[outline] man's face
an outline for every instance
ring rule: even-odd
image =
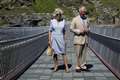
[[[79,10],[80,12],[81,17],[82,16],[86,15],[86,8],[85,7],[81,7]]]

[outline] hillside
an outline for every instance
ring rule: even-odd
[[[62,8],[65,14],[65,17],[70,20],[71,20],[71,18],[77,14],[77,10],[80,4],[85,4],[88,10],[88,15],[93,23],[106,24],[115,23],[113,24],[120,23],[120,0],[0,0],[0,25],[6,24],[9,23],[6,18],[6,16],[8,17],[12,15],[13,16],[18,16],[22,14],[24,14],[29,15],[34,13],[43,14],[39,16],[43,16],[44,19],[47,19],[49,20],[51,15],[55,8],[59,7]],[[47,13],[47,17],[46,15]],[[44,21],[46,20],[42,20]],[[46,25],[45,23],[44,25]]]
[[[11,23],[8,21],[9,15],[10,17],[13,16],[13,20],[15,16],[21,16],[21,14],[27,14],[25,15],[29,14],[27,15],[35,13],[41,14],[39,15],[43,17],[43,18],[48,20],[49,18],[50,20],[50,17],[55,8],[59,7],[63,9],[66,17],[69,18],[72,16],[73,16],[72,11],[72,10],[67,8],[67,7],[62,6],[58,4],[57,0],[6,0],[4,1],[0,1],[0,25]],[[44,20],[43,20],[43,21],[47,22]],[[46,25],[43,23],[42,23],[42,24]],[[15,19],[14,21],[16,21]]]
[[[100,23],[105,24],[120,24],[120,7],[119,3],[120,5],[120,0],[96,0],[95,3],[96,9],[99,14],[97,18],[99,19],[97,19],[98,23],[102,24]]]

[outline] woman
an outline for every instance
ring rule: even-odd
[[[53,18],[50,22],[49,35],[49,41],[48,42],[50,46],[53,50],[54,54],[53,52],[54,67],[54,71],[57,71],[58,69],[58,59],[57,55],[62,55],[63,57],[64,62],[65,66],[65,71],[68,72],[68,67],[67,63],[68,65],[67,57],[65,51],[65,47],[66,49],[65,45],[66,45],[65,41],[66,39],[65,24],[65,20],[62,18],[63,12],[60,8],[56,8],[58,9],[55,9],[54,13],[54,17]]]

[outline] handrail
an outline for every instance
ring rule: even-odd
[[[47,47],[48,43],[47,44],[48,40],[48,31],[40,33],[36,33],[33,35],[25,36],[24,38],[24,36],[19,38],[8,40],[4,40],[0,41],[0,80],[14,80],[20,75],[31,65],[32,65],[33,62],[41,56]],[[40,32],[39,30],[38,32]]]
[[[42,35],[48,33],[48,32],[49,31],[37,34],[32,35],[19,38],[7,40],[4,40],[0,41],[0,44],[3,44],[12,42],[16,43],[14,42],[24,40],[28,39]]]
[[[116,37],[109,36],[105,34],[101,34],[96,32],[95,29],[91,31],[90,30],[89,37],[89,47],[95,54],[108,68],[109,70],[110,68],[111,72],[113,72],[115,76],[119,79],[120,79],[120,67],[119,69],[120,65],[120,62],[118,61],[120,57],[120,39],[118,38],[114,38]],[[97,27],[93,27],[97,29],[97,31],[98,31]],[[105,28],[100,28],[103,29]]]
[[[105,35],[99,34],[95,32],[89,32],[100,36],[101,36],[111,39],[120,41],[120,39],[113,37]]]

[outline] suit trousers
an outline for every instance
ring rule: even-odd
[[[82,45],[78,44],[76,44],[74,45],[76,56],[78,57],[79,55],[80,61],[80,65],[82,65],[86,64],[86,58],[87,54],[86,56],[87,52],[87,44]]]

